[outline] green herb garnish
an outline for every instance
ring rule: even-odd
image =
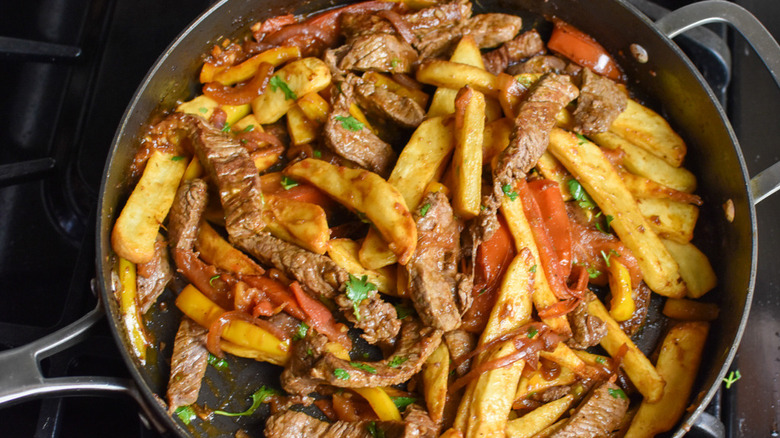
[[[369,292],[377,290],[377,286],[372,283],[368,282],[366,274],[359,278],[349,273],[349,278],[347,282],[345,282],[346,288],[346,295],[353,303],[353,309],[356,320],[360,321],[360,316],[358,308],[359,304],[365,299],[368,298]]]
[[[530,269],[529,267],[529,272],[534,273],[536,273],[537,269],[537,264],[534,264]]]
[[[269,82],[272,91],[276,91],[280,89],[284,94],[286,100],[293,100],[297,99],[296,93],[291,90],[286,82],[279,76],[273,76]]]
[[[578,139],[579,140],[578,145],[582,145],[586,143],[588,140],[586,137],[581,134],[576,134],[576,136]]]
[[[196,414],[192,406],[189,405],[185,406],[181,406],[177,408],[174,412],[178,417],[184,424],[188,425],[196,418]]]
[[[221,132],[226,133],[231,131],[231,127],[230,124],[226,123],[224,123],[226,124],[222,127]]]
[[[416,403],[417,399],[413,397],[391,397],[391,398],[393,402],[399,410],[399,411],[403,411],[405,408],[411,404]]]
[[[336,368],[333,372],[334,376],[337,378],[341,380],[348,380],[350,377],[349,373],[345,370],[340,368]]]
[[[269,396],[278,395],[278,391],[272,388],[269,388],[263,385],[256,392],[251,395],[253,402],[251,406],[245,411],[237,413],[233,413],[220,410],[215,410],[213,414],[231,417],[246,416],[252,415],[262,403],[266,401]]]
[[[512,190],[512,186],[509,184],[504,184],[506,185],[502,186],[502,190],[507,197],[512,201],[516,200],[518,196],[517,192]]]
[[[298,182],[286,176],[283,176],[281,182],[282,187],[286,190],[288,190],[299,185]]]
[[[616,389],[608,388],[608,394],[614,398],[626,399],[627,397],[625,393],[622,389]]]
[[[180,161],[184,159],[186,157],[182,156],[173,156],[171,159],[171,161]]]
[[[596,361],[596,362],[603,365],[604,364],[606,364],[606,359],[604,357],[600,356],[599,356],[595,359]]]
[[[342,116],[338,115],[333,118],[337,121],[341,122],[341,126],[345,129],[355,132],[364,128],[364,124],[352,116]]]
[[[399,319],[403,319],[413,314],[414,313],[414,309],[412,309],[402,304],[395,304],[394,306],[397,313],[398,320]]]
[[[527,336],[528,338],[532,338],[538,334],[538,329],[534,328],[536,327],[531,327],[528,331]]]
[[[373,367],[367,364],[358,362],[350,362],[350,365],[355,368],[358,369],[365,371],[371,374],[376,374],[377,372],[376,368]]]
[[[725,382],[726,389],[730,389],[733,384],[741,378],[741,373],[737,370],[733,370],[735,371],[731,371],[727,377],[723,378],[724,384]]]
[[[322,156],[322,154],[320,150],[314,150],[313,153],[314,157],[317,158],[321,158]]]
[[[567,184],[570,192],[573,198],[577,201],[579,206],[586,209],[594,209],[596,206],[594,202],[577,180],[572,179],[567,182]]]
[[[429,203],[427,203],[423,205],[420,210],[420,214],[422,217],[426,216],[426,215],[429,210],[431,206],[431,204]]]
[[[204,107],[200,107],[198,110],[200,113],[205,114],[208,112],[208,109]]]
[[[587,267],[587,270],[589,278],[591,279],[599,277],[601,275],[601,271],[598,270],[598,269],[591,267]]]
[[[398,367],[407,361],[408,359],[407,357],[399,356],[395,356],[389,361],[388,365],[393,368],[397,368]]]
[[[370,421],[367,426],[367,430],[372,437],[373,438],[385,438],[385,433],[382,429],[378,428],[375,421]]]
[[[293,336],[293,340],[301,340],[305,338],[308,332],[309,328],[309,327],[305,322],[301,322],[298,326],[294,335]]]
[[[209,354],[207,359],[209,364],[218,370],[223,371],[227,370],[229,367],[228,362],[223,358],[219,358],[213,354]]]
[[[252,131],[255,129],[255,125],[253,124],[251,124],[247,126],[242,130],[243,133],[247,133]]]
[[[213,286],[213,284],[214,280],[218,279],[222,276],[218,274],[213,276],[209,279],[209,285]]]

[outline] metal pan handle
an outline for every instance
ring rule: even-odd
[[[759,20],[744,8],[736,4],[720,0],[708,0],[688,5],[672,12],[655,22],[656,27],[670,38],[674,37],[686,31],[708,23],[721,22],[728,23],[741,33],[754,49],[769,71],[776,83],[780,87],[780,46]],[[750,189],[756,204],[780,189],[780,161],[753,177],[750,182]]]

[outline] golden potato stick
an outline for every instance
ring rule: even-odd
[[[421,65],[416,74],[416,79],[423,83],[458,90],[468,85],[487,96],[493,98],[498,98],[498,94],[497,77],[481,68],[469,65],[447,61],[436,60],[426,62]]]
[[[696,188],[697,181],[695,175],[683,167],[675,167],[654,155],[611,132],[605,132],[589,136],[598,144],[608,149],[613,150],[620,148],[625,154],[623,165],[630,173],[650,179],[671,188],[691,194]]]
[[[120,256],[134,263],[146,263],[154,257],[154,245],[160,226],[164,221],[173,202],[177,189],[188,164],[188,160],[182,156],[177,156],[171,153],[155,150],[148,160],[142,176],[127,201],[114,226],[111,239],[113,249]]]
[[[701,206],[703,203],[700,197],[694,194],[681,191],[665,186],[648,178],[624,171],[620,171],[621,178],[631,193],[638,199],[652,199],[657,198],[675,200],[673,201]]]
[[[615,218],[610,224],[621,240],[634,254],[644,275],[644,280],[652,290],[661,295],[680,298],[685,295],[685,284],[680,276],[678,265],[653,231],[617,172],[598,147],[589,141],[559,128],[553,128],[548,149],[575,177],[587,191],[604,213]]]
[[[205,63],[200,78],[201,83],[216,81],[226,85],[230,85],[250,79],[254,76],[257,71],[260,64],[266,62],[276,67],[290,61],[301,58],[300,48],[293,46],[284,46],[270,49],[252,57],[239,64],[222,69],[214,73],[212,78],[208,78],[208,73]]]
[[[671,298],[666,300],[662,313],[666,316],[673,319],[689,321],[713,321],[717,319],[719,314],[719,309],[717,305],[713,303],[708,303],[686,299],[673,299]]]
[[[483,162],[490,163],[495,167],[493,162],[496,158],[508,145],[510,141],[510,137],[514,126],[513,120],[505,117],[491,122],[487,123],[484,129],[483,145],[482,146]]]
[[[272,76],[263,94],[253,100],[251,104],[252,110],[259,123],[266,124],[275,122],[285,115],[290,108],[295,104],[297,98],[309,93],[321,91],[331,83],[331,76],[330,71],[326,64],[317,58],[304,58],[286,65]]]
[[[364,80],[372,82],[379,87],[392,92],[400,96],[409,98],[417,103],[421,108],[425,108],[427,106],[429,95],[423,91],[419,89],[410,88],[402,84],[383,74],[373,71],[368,71],[363,76]]]
[[[539,393],[547,389],[558,386],[570,385],[576,382],[579,378],[570,368],[563,367],[555,378],[548,380],[542,373],[542,371],[538,369],[534,371],[527,377],[522,377],[518,385],[518,389],[514,400],[520,400],[535,393]]]
[[[453,118],[432,117],[421,123],[401,153],[388,181],[403,197],[408,207],[416,208],[426,191],[428,184],[439,179],[445,162],[454,147],[453,126]],[[359,253],[361,264],[368,269],[377,269],[395,263],[397,259],[377,230],[371,228],[364,240]]]
[[[684,244],[669,240],[661,239],[664,245],[678,264],[680,268],[680,273],[687,286],[688,291],[687,296],[691,298],[699,298],[714,288],[717,284],[717,277],[711,264],[707,256],[699,250],[696,246],[689,242]]]
[[[402,195],[390,184],[379,176],[369,171],[335,166],[324,161],[315,159],[305,159],[286,168],[284,172],[287,176],[305,181],[317,187],[357,214],[366,217],[380,233],[403,266],[408,262],[417,245],[417,232],[415,223]]]
[[[234,247],[205,221],[201,221],[196,243],[196,248],[203,260],[208,263],[226,271],[238,274],[251,275],[262,275],[265,271],[248,256]]]
[[[574,401],[574,396],[570,394],[556,400],[545,404],[524,415],[521,417],[508,422],[506,428],[506,438],[530,438],[554,423],[567,411]]]
[[[633,100],[629,99],[626,108],[611,125],[610,131],[618,135],[636,145],[661,158],[669,164],[675,167],[680,167],[686,154],[686,145],[680,136],[674,131],[663,117]]]
[[[334,262],[350,273],[359,278],[365,275],[370,283],[376,285],[378,291],[390,295],[397,296],[396,283],[397,278],[396,271],[393,267],[388,266],[380,268],[376,270],[370,270],[363,267],[359,260],[359,256],[360,244],[350,239],[344,238],[332,239],[329,242],[328,254]]]
[[[136,265],[120,256],[118,266],[119,286],[119,290],[117,291],[122,319],[133,353],[137,357],[141,364],[145,364],[146,356],[146,349],[151,343],[146,334],[140,313],[137,300],[137,284]]]
[[[469,65],[485,70],[480,49],[471,35],[463,36],[450,57],[450,62]],[[455,113],[455,98],[457,94],[457,89],[438,87],[435,92],[430,106],[428,110],[428,117],[443,116],[449,115]]]
[[[292,142],[292,144],[297,146],[309,143],[315,140],[318,135],[320,126],[314,121],[308,118],[300,107],[296,104],[291,107],[287,113],[287,126]]]
[[[452,166],[454,175],[452,191],[453,195],[453,209],[458,216],[464,219],[469,219],[477,216],[480,210],[482,181],[482,147],[485,122],[485,103],[484,96],[479,92],[469,87],[465,87],[459,91],[456,100],[455,131],[455,145],[452,162]]]
[[[536,168],[544,178],[557,182],[562,196],[565,201],[568,201],[572,199],[571,193],[568,187],[568,181],[572,179],[571,175],[566,169],[550,152],[546,151],[542,155],[536,165]]]
[[[281,341],[272,334],[257,326],[242,320],[233,320],[223,329],[222,338],[240,347],[257,350],[268,362],[279,365],[284,365],[290,358],[290,341]],[[227,311],[210,300],[192,285],[187,285],[178,296],[175,302],[176,306],[185,314],[203,327],[211,327],[209,326]]]
[[[330,110],[330,104],[321,96],[317,93],[309,93],[299,98],[296,103],[308,118],[320,124],[324,124],[327,120],[327,116]]]
[[[545,428],[534,436],[534,438],[547,438],[552,436],[568,422],[568,418],[560,420],[553,424]]]
[[[688,405],[691,392],[701,360],[702,353],[709,329],[709,324],[705,322],[684,322],[673,327],[664,339],[657,363],[658,372],[667,382],[661,398],[655,404],[645,399],[641,404],[625,436],[627,438],[653,437],[657,434],[670,430],[677,423],[684,413]]]
[[[223,110],[227,115],[225,123],[229,126],[236,122],[250,113],[252,107],[248,104],[240,105],[220,105],[214,100],[204,95],[199,95],[193,99],[179,105],[176,110],[178,112],[200,116],[208,120],[212,115],[215,109],[219,108]]]
[[[588,303],[588,310],[589,314],[597,317],[607,324],[607,334],[601,341],[600,345],[612,356],[616,355],[624,344],[629,348],[622,360],[622,366],[629,378],[646,400],[653,402],[659,400],[663,392],[665,382],[647,358],[621,329],[619,325],[611,316],[600,300],[594,299]]]
[[[501,206],[501,211],[506,220],[515,243],[515,248],[528,248],[533,259],[533,264],[537,266],[534,280],[532,297],[534,305],[537,310],[544,309],[558,302],[558,298],[554,294],[549,283],[541,263],[541,259],[533,235],[530,225],[524,213],[521,199],[517,198],[513,201],[504,201]],[[565,335],[571,335],[571,328],[565,315],[554,317],[542,318],[543,322],[550,326],[553,331]]]
[[[462,438],[463,434],[459,431],[454,428],[451,428],[442,433],[439,438]]]
[[[263,213],[266,223],[266,228],[272,235],[302,247],[318,254],[324,254],[327,250],[330,233],[325,212],[323,208],[315,204],[269,195],[265,195],[265,209]]]
[[[574,351],[561,341],[552,352],[544,351],[540,352],[540,356],[549,360],[561,366],[571,370],[576,374],[586,376],[588,373],[587,364],[578,356],[574,352]]]
[[[636,199],[638,207],[656,234],[660,237],[682,243],[688,243],[693,237],[694,229],[698,219],[699,209],[695,205],[679,202],[666,198]]]
[[[443,418],[445,405],[447,400],[448,384],[448,380],[450,369],[450,356],[449,351],[445,343],[441,343],[429,358],[428,358],[423,366],[422,375],[422,380],[426,404],[430,418],[435,424],[440,424]]]

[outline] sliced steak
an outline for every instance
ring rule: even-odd
[[[175,337],[173,353],[171,361],[171,371],[166,394],[169,406],[169,416],[179,407],[189,405],[196,402],[203,378],[208,364],[207,360],[209,352],[206,347],[207,330],[185,316],[181,321],[179,328]]]
[[[383,301],[377,293],[374,291],[369,293],[368,297],[360,302],[358,306],[358,311],[359,319],[355,314],[353,302],[343,294],[336,297],[335,301],[343,315],[358,328],[364,332],[360,336],[371,344],[375,344],[379,342],[391,342],[398,334],[401,327],[401,320],[398,319],[395,307],[390,303]]]
[[[415,48],[420,52],[420,59],[437,58],[448,54],[463,35],[463,30],[460,25],[471,16],[471,5],[468,1],[463,3],[454,2],[433,6],[402,17],[408,23],[412,33],[416,36],[417,40],[414,44]]]
[[[601,340],[607,333],[606,323],[597,317],[589,314],[587,310],[587,301],[598,298],[588,293],[586,300],[581,302],[575,309],[567,314],[567,317],[572,330],[572,337],[566,343],[571,347],[577,349],[585,349],[599,344]]]
[[[458,329],[445,333],[443,338],[450,353],[452,360],[456,360],[472,352],[477,347],[477,340],[476,335],[461,329]],[[456,370],[458,376],[464,376],[470,369],[471,359],[467,359],[460,364]]]
[[[418,55],[414,48],[394,35],[383,33],[376,33],[355,38],[349,45],[350,49],[341,59],[338,65],[341,70],[366,71],[375,71],[393,73],[410,73],[417,59]]]
[[[304,413],[289,410],[273,415],[268,419],[264,432],[266,438],[375,438],[380,436],[388,438],[433,438],[437,436],[437,429],[427,423],[432,423],[425,412],[418,408],[411,406],[407,408],[406,421],[375,421],[365,420],[352,422],[338,421],[331,423],[319,420]]]
[[[325,346],[329,339],[323,335],[316,333],[308,335],[305,339],[293,343],[293,348],[290,360],[281,374],[280,379],[282,387],[287,393],[302,396],[306,396],[315,391],[318,385],[322,383],[320,380],[312,378],[309,374],[317,359],[325,354]]]
[[[138,301],[141,314],[145,314],[156,301],[159,296],[173,277],[173,270],[169,259],[167,241],[162,235],[158,233],[155,243],[155,248],[154,255],[151,261],[137,265],[137,287]]]
[[[497,74],[504,71],[510,66],[524,59],[543,54],[547,52],[544,43],[536,30],[530,30],[503,44],[502,46],[483,55],[483,60],[486,70],[494,74]]]
[[[424,197],[414,217],[417,225],[418,239],[416,250],[406,267],[409,282],[408,290],[417,313],[426,325],[440,329],[446,332],[456,329],[461,323],[460,313],[456,301],[458,286],[463,277],[458,272],[460,258],[460,228],[446,195],[441,192],[431,192]]]
[[[526,61],[508,68],[507,71],[509,74],[516,75],[528,73],[540,73],[542,74],[552,72],[559,73],[564,71],[567,66],[567,62],[557,56],[551,55],[536,55]]]
[[[479,48],[492,48],[512,40],[518,33],[522,27],[522,19],[517,16],[499,13],[486,13],[476,15],[468,19],[461,26],[461,31],[463,36],[470,35],[475,41]]]
[[[323,135],[326,146],[336,154],[358,165],[382,176],[387,177],[392,169],[397,157],[391,146],[382,140],[367,127],[345,123],[345,120],[352,119],[348,109],[354,101],[354,87],[363,80],[353,74],[348,74],[345,81],[340,83],[340,92],[335,95],[332,110],[328,117],[323,130]]]
[[[416,101],[408,97],[402,96],[386,89],[376,86],[372,81],[363,81],[355,87],[355,96],[360,106],[376,117],[388,119],[399,126],[410,129],[415,128],[421,124],[425,117],[425,109],[419,105]]]
[[[195,179],[182,182],[178,189],[170,210],[167,229],[172,248],[188,251],[192,251],[196,243],[200,220],[208,203],[208,185],[201,179]]]
[[[574,130],[586,135],[599,133],[607,131],[616,118],[624,111],[627,105],[627,96],[614,81],[591,72],[589,68],[584,68],[582,74],[582,81],[581,92],[577,102],[577,107],[573,114],[575,121]]]
[[[573,438],[606,437],[619,425],[628,408],[629,402],[625,394],[617,385],[611,382],[607,382],[593,389],[564,426],[552,434],[550,438]]]
[[[635,310],[630,319],[619,322],[620,327],[627,335],[632,336],[635,334],[644,323],[651,301],[651,291],[647,285],[643,282],[641,282],[638,287],[634,288],[632,292],[632,297],[634,300],[635,306]]]

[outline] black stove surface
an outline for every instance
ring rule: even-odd
[[[0,2],[0,36],[58,44],[49,52],[33,56],[0,55],[0,84],[19,84],[3,91],[3,104],[0,108],[0,276],[0,351],[27,343],[78,319],[96,304],[88,283],[94,274],[94,208],[107,151],[124,110],[145,73],[172,39],[212,2],[198,0],[40,0],[33,7],[17,2]],[[772,196],[757,206],[759,229],[759,258],[755,297],[749,323],[733,367],[743,378],[723,393],[720,404],[729,437],[778,436],[780,384],[780,271],[774,266],[780,254],[780,196]],[[137,404],[126,398],[73,397],[24,403],[0,410],[1,435],[12,437],[157,437],[139,419]],[[776,144],[780,134],[780,91],[740,36],[730,36],[733,78],[725,98],[752,176],[780,159]],[[128,376],[108,328],[102,323],[86,342],[41,364],[48,376],[85,375]],[[780,1],[740,0],[741,4],[754,12],[777,38],[780,34]],[[677,1],[659,1],[672,10],[682,3]]]

